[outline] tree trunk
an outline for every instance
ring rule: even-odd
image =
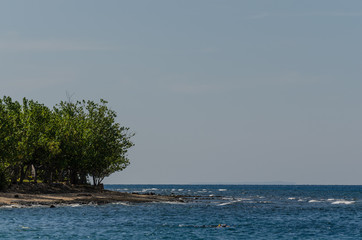
[[[37,171],[34,165],[30,165],[32,166],[32,169],[31,170],[34,183],[37,183]]]
[[[16,184],[17,182],[17,180],[19,172],[19,166],[15,166],[13,169],[13,173],[11,178],[11,182],[12,184]]]
[[[73,184],[78,184],[78,175],[76,171],[70,171],[70,183]]]
[[[24,179],[25,179],[26,173],[28,169],[28,165],[27,167],[24,167],[24,165],[21,165],[20,170],[20,179],[19,183],[22,184]]]

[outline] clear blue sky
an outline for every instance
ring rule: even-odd
[[[0,94],[10,96],[18,100],[25,96],[51,106],[66,98],[66,92],[74,94],[73,99],[109,100],[111,108],[118,112],[120,123],[131,128],[136,134],[134,141],[136,145],[129,154],[131,165],[125,170],[106,179],[106,183],[234,183],[284,181],[302,184],[362,184],[362,46],[362,1],[305,0],[301,1],[241,0],[124,1],[64,0],[55,1],[40,0],[10,0],[0,2]]]

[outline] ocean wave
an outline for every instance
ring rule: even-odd
[[[129,206],[133,206],[129,203],[125,202],[116,202],[111,204],[116,205]]]
[[[219,204],[218,205],[218,206],[222,206],[229,205],[237,202],[235,201],[230,201],[232,202],[227,202]]]
[[[47,208],[50,206],[46,205],[36,204],[30,205],[14,204],[10,205],[6,205],[0,206],[0,209],[5,209],[22,208]]]
[[[249,201],[252,199],[242,198],[238,198],[235,200],[231,201],[218,204],[218,206],[223,206],[232,204],[244,201]]]
[[[16,204],[12,204],[14,205],[4,205],[0,207],[1,208],[7,209],[14,208],[22,208],[23,206]]]
[[[158,202],[161,203],[166,204],[179,205],[183,205],[187,203],[183,202],[175,202],[169,201],[166,201],[162,202]]]
[[[70,204],[66,206],[73,207],[79,207],[82,205],[77,203],[75,204]]]
[[[356,202],[354,201],[340,200],[338,200],[331,203],[332,204],[347,204],[345,205],[353,204]]]
[[[142,192],[155,191],[160,190],[157,188],[148,188],[146,189],[142,189],[141,193]]]

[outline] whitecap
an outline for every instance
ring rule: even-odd
[[[340,200],[336,201],[335,201],[330,204],[346,204],[347,205],[355,203],[355,201]]]
[[[157,189],[159,188],[145,188],[147,189],[143,189],[142,192],[155,191],[159,190]]]
[[[131,204],[124,202],[116,202],[111,204],[117,205],[130,206],[131,206]]]
[[[219,206],[223,206],[232,204],[236,202],[237,201],[230,201],[232,202],[227,202],[219,204],[217,205]]]
[[[185,189],[178,189],[178,191],[183,191]]]
[[[237,198],[237,201],[250,201],[253,199],[245,198]]]
[[[174,202],[170,201],[166,201],[164,202],[160,202],[162,203],[169,204],[178,205],[183,204],[187,204],[183,202]]]
[[[20,208],[23,206],[16,204],[12,205],[4,205],[0,207],[1,208]]]
[[[73,207],[80,207],[82,205],[78,204],[71,204],[68,206]]]
[[[288,200],[295,200],[297,198],[293,197],[289,197]]]
[[[243,200],[248,200],[250,199],[246,199],[238,198],[237,200],[223,203],[217,205],[219,206],[223,206],[233,204],[239,202],[241,202]]]
[[[32,208],[38,208],[49,207],[47,205],[35,204],[30,206]]]
[[[312,203],[318,203],[322,201],[317,200],[310,200],[307,202]]]
[[[227,189],[218,189],[218,191],[227,191]]]

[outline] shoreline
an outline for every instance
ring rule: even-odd
[[[95,188],[92,186],[68,186],[61,184],[56,185],[57,188],[42,184],[27,184],[23,185],[18,185],[10,189],[6,192],[0,192],[0,207],[6,207],[17,206],[21,207],[42,206],[54,207],[57,205],[66,205],[73,204],[86,205],[90,204],[99,205],[114,203],[136,203],[159,202],[184,202],[183,196],[169,195],[143,194],[120,192]]]

